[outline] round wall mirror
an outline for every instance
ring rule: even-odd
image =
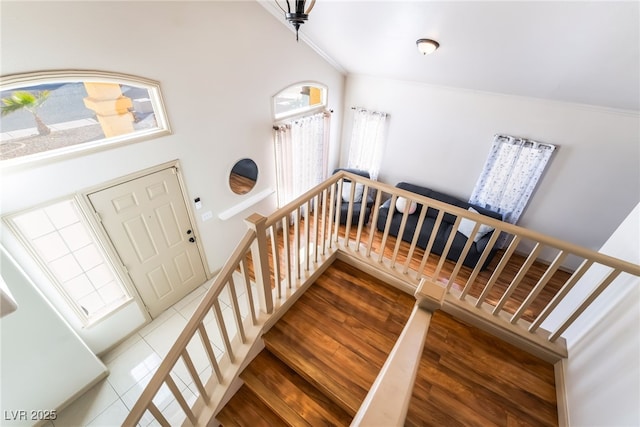
[[[252,159],[247,158],[237,161],[230,172],[229,183],[231,190],[236,194],[245,194],[252,190],[256,183],[258,175],[258,168],[256,163]]]

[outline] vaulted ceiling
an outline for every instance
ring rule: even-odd
[[[360,1],[318,0],[307,21],[300,29],[300,43],[306,42],[345,73],[362,74],[421,82],[431,84],[631,110],[640,111],[640,2],[636,1],[410,1],[390,0]],[[424,56],[417,52],[415,41],[420,38],[433,38],[441,44],[434,54]],[[285,25],[290,27],[274,0],[258,1]]]

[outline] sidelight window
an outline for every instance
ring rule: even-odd
[[[49,276],[59,292],[74,310],[85,326],[95,322],[132,299],[116,273],[108,258],[81,212],[75,200],[68,199],[7,217],[7,222],[26,246],[33,254],[35,259]]]

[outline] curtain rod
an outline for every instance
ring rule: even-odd
[[[334,112],[332,108],[327,110],[317,111],[310,114],[307,112],[296,115],[278,120],[273,125],[273,130],[279,130],[280,126],[289,124],[303,118],[307,116],[311,116],[317,114],[323,113],[326,117]]]
[[[390,115],[388,113],[384,112],[370,110],[365,108],[352,106],[351,109],[352,110],[359,110],[364,111],[369,113],[385,115],[383,116],[387,117]]]
[[[500,134],[495,134],[493,139],[506,139],[510,142],[521,142],[525,144],[529,143],[536,147],[548,148],[549,149],[554,150],[558,147],[552,144],[539,142],[537,141],[525,138],[508,135]]]

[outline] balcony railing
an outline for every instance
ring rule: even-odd
[[[262,348],[261,335],[268,330],[305,289],[338,257],[343,259],[415,295],[418,305],[429,310],[442,309],[472,322],[552,362],[567,357],[563,333],[606,288],[621,274],[640,276],[640,266],[630,263],[517,226],[509,224],[394,187],[345,172],[340,172],[267,217],[254,214],[246,220],[249,229],[214,280],[192,317],[161,364],[124,423],[127,427],[136,425],[143,416],[151,416],[161,425],[206,425],[221,408],[233,389],[238,375],[251,358]],[[447,258],[463,217],[476,222],[471,236],[483,225],[496,229],[474,267],[462,265],[474,241],[469,238],[458,257]],[[606,271],[590,295],[551,330],[547,330],[545,322],[567,295],[591,269],[598,267]],[[455,221],[441,255],[433,254],[434,236],[422,248],[418,244],[418,235],[428,208],[438,211],[432,235],[437,233],[445,214],[454,215]],[[405,242],[395,236],[404,236],[409,212],[403,213],[399,230],[391,232],[391,219],[398,196],[422,206],[415,231]],[[184,411],[183,420],[168,420],[153,401],[169,392]],[[363,201],[373,195],[372,217],[369,223],[354,209],[355,183],[363,186]],[[186,370],[198,392],[195,401],[187,401],[171,376]],[[376,230],[380,205],[390,197],[390,212],[382,230]],[[225,319],[221,312],[220,301],[226,298],[232,303],[233,322]],[[214,337],[223,343],[224,351],[216,356],[211,343]],[[551,262],[541,262],[539,257],[542,251],[555,253]],[[349,197],[343,199],[343,182],[352,181]],[[501,233],[510,243],[502,249],[495,246]],[[564,264],[569,259],[580,267],[568,273]],[[340,209],[347,205],[346,222],[340,223]]]

